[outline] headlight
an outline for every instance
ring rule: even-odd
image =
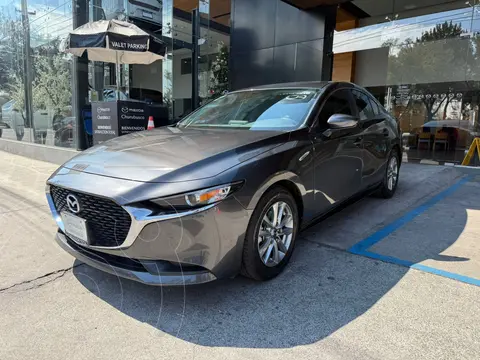
[[[237,182],[235,183],[227,184],[205,189],[195,191],[180,195],[151,200],[156,204],[164,208],[173,208],[177,210],[188,209],[199,207],[222,201],[234,192],[240,189],[243,183],[241,182]]]
[[[216,202],[220,201],[226,198],[231,190],[231,185],[227,185],[211,189],[201,190],[197,192],[188,194],[185,195],[185,200],[187,204],[193,207],[210,204]]]

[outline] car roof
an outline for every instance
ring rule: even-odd
[[[252,87],[245,88],[234,91],[234,92],[239,91],[259,90],[270,89],[300,88],[322,89],[329,85],[338,84],[348,84],[353,87],[353,84],[349,83],[338,82],[326,81],[310,81],[308,82],[298,82],[280,83],[264,85]]]

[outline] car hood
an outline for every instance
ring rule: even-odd
[[[212,177],[257,155],[284,143],[288,140],[288,133],[273,131],[257,131],[226,129],[209,129],[164,127],[148,131],[134,133],[113,139],[83,152],[64,164],[63,168],[99,175],[144,182],[166,182],[189,181]]]

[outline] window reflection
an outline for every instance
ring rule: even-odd
[[[319,91],[308,89],[288,89],[284,90],[267,90],[235,92],[219,98],[213,101],[189,116],[177,125],[179,128],[192,127],[231,128],[249,130],[282,130],[295,129],[304,123],[306,115],[315,102]]]
[[[27,0],[25,8],[21,7],[24,2],[6,0],[0,7],[0,106],[2,114],[0,120],[0,137],[42,144],[82,149],[91,146],[92,118],[91,103],[97,101],[132,100],[146,102],[152,112],[164,115],[167,107],[170,122],[181,119],[192,111],[193,76],[199,76],[198,94],[201,102],[208,102],[229,90],[228,63],[230,50],[230,0],[76,0],[76,2],[60,0]],[[165,58],[150,65],[120,65],[89,61],[85,58],[73,58],[62,52],[62,41],[73,28],[89,22],[114,19],[129,21],[166,43]],[[193,41],[192,24],[192,11],[198,7],[201,13],[200,32]],[[192,45],[197,41],[200,47],[198,74],[192,72]]]
[[[480,31],[480,6],[477,0],[454,2],[421,0],[410,6],[403,1],[386,1],[381,5],[370,0],[359,0],[352,3],[364,12],[364,17],[357,19],[357,27],[349,30],[336,32],[334,40],[334,50],[336,54],[344,54],[355,66],[352,80],[365,87],[392,113],[399,119],[404,137],[404,144],[409,161],[430,160],[441,163],[448,162],[460,163],[474,136],[479,134],[478,108],[480,99]]]
[[[74,146],[74,138],[75,119],[72,107],[72,59],[61,51],[61,40],[72,27],[72,2],[45,0],[30,0],[28,4],[15,2],[9,3],[0,8],[1,50],[0,101],[2,113],[0,124],[0,135],[4,138],[57,146],[70,147]]]

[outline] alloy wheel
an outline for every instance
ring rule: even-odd
[[[282,260],[284,258],[290,247],[292,242],[294,225],[294,219],[291,208],[286,202],[278,201],[269,207],[262,220],[258,236],[258,252],[262,261],[266,266],[271,267],[278,265]]]
[[[392,156],[389,162],[387,172],[387,184],[388,190],[392,191],[394,190],[398,180],[398,161],[396,157]]]

